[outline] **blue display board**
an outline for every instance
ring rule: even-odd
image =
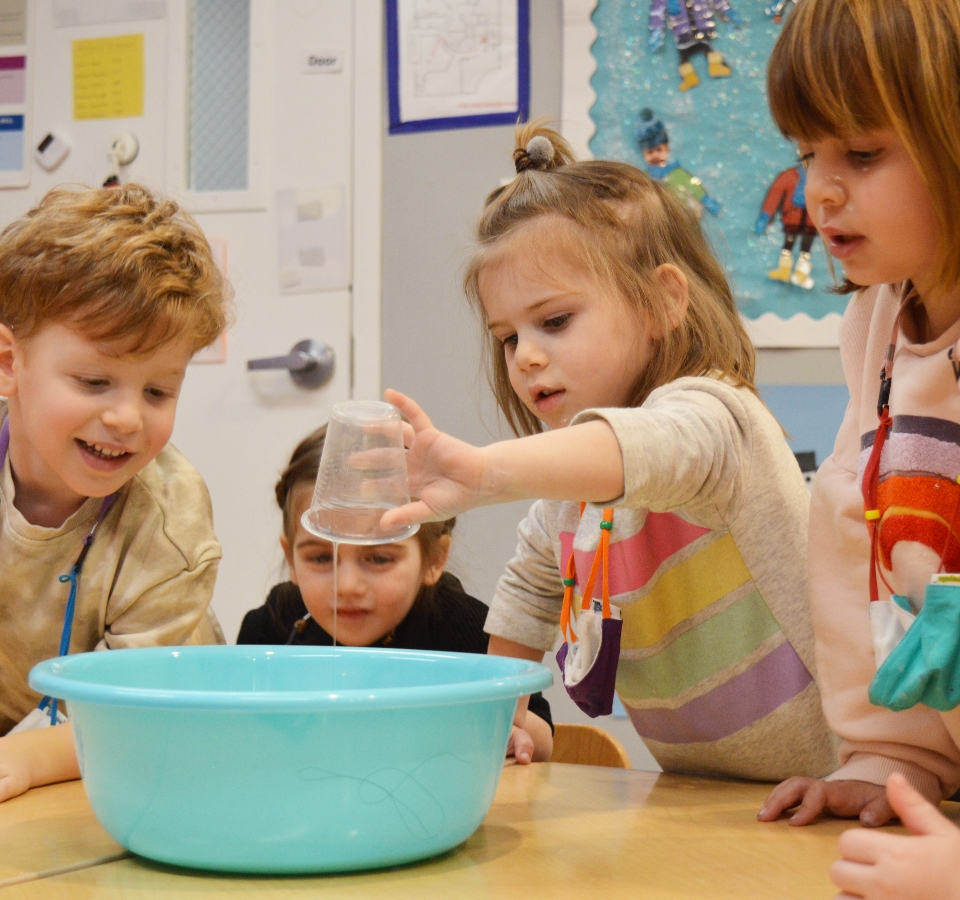
[[[802,199],[795,148],[780,135],[767,109],[765,81],[766,63],[781,26],[768,11],[770,0],[703,0],[598,0],[591,17],[598,36],[590,50],[598,65],[590,83],[597,96],[589,114],[597,127],[589,146],[595,157],[623,160],[648,169],[638,137],[648,145],[666,135],[670,159],[660,170],[702,215],[702,221],[716,251],[730,273],[742,313],[752,320],[769,313],[786,321],[800,312],[815,320],[844,310],[848,298],[827,292],[834,284],[819,237],[812,240],[809,276],[797,268],[807,222],[795,238],[788,269],[784,273],[785,217],[796,227]],[[705,40],[687,49],[671,28],[671,13],[694,8],[711,8],[714,36],[702,29]],[[761,234],[758,220],[766,198],[771,213]],[[663,45],[653,49],[650,37],[661,36]],[[792,3],[777,3],[788,16]],[[783,172],[783,176],[769,199],[768,192]],[[652,112],[645,122],[642,117],[644,109]]]

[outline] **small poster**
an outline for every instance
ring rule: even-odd
[[[15,104],[26,104],[26,56],[10,56],[8,57],[0,57],[0,105]]]
[[[28,126],[28,98],[27,57],[24,46],[19,52],[14,51],[9,55],[0,55],[0,188],[20,188],[29,185],[29,159],[26,146]],[[4,13],[0,6],[0,21]]]
[[[90,25],[97,25],[118,22],[128,22],[164,18],[166,14],[166,0],[98,0],[94,2],[87,0],[53,0],[53,19],[55,27],[68,28]]]
[[[143,116],[145,79],[144,64],[144,34],[130,34],[120,36],[73,41],[73,79],[74,119],[81,120],[138,117]]]
[[[387,15],[390,133],[397,133],[515,123],[527,118],[529,102],[529,0],[387,0]]]
[[[0,115],[0,172],[21,172],[24,167],[24,115]]]
[[[27,0],[0,0],[0,45],[7,46],[25,46],[27,42]]]

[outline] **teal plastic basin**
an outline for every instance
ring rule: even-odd
[[[354,870],[403,863],[441,853],[466,839],[480,824],[495,794],[517,697],[549,687],[552,675],[540,664],[496,656],[373,649],[304,647],[209,646],[135,649],[79,654],[42,662],[29,673],[33,689],[67,701],[85,785],[94,813],[113,838],[134,853],[175,865],[239,872],[292,873]]]

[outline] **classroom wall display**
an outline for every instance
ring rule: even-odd
[[[145,77],[145,43],[143,34],[136,33],[116,36],[74,40],[72,44],[73,60],[73,104],[75,120],[140,117],[144,115]]]
[[[389,127],[390,134],[514,123],[527,118],[529,103],[529,0],[387,0],[387,43]]]
[[[29,126],[32,72],[28,65],[30,54],[28,44],[28,11],[26,0],[0,0],[0,188],[21,188],[30,185],[30,156],[27,152],[26,143]]]
[[[767,109],[765,79],[767,60],[784,21],[798,0],[564,0],[563,129],[579,155],[628,161],[661,180],[687,202],[698,216],[730,275],[742,314],[758,347],[837,347],[837,328],[848,298],[829,292],[834,283],[825,252],[808,217],[803,198],[804,174],[794,146],[780,135]]]

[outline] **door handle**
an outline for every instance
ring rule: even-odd
[[[297,343],[286,356],[247,360],[247,370],[287,370],[295,383],[300,387],[308,389],[316,389],[321,387],[331,379],[335,366],[335,355],[333,349],[325,344],[308,338]]]

